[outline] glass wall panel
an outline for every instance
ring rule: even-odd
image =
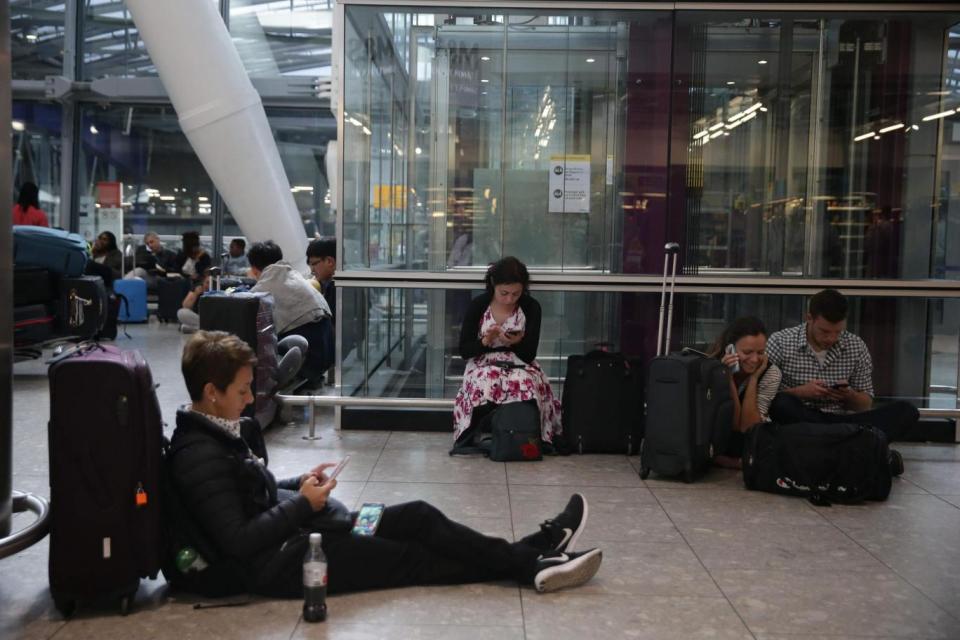
[[[341,286],[343,297],[339,320],[343,324],[342,377],[345,395],[454,398],[462,378],[464,363],[458,354],[459,333],[466,306],[481,291],[408,288],[353,288]],[[849,330],[863,338],[872,355],[874,387],[877,399],[906,398],[921,407],[956,408],[960,332],[954,319],[960,314],[960,299],[910,297],[892,298],[850,296]],[[533,294],[543,307],[543,322],[537,359],[560,394],[568,355],[589,352],[602,342],[633,357],[650,358],[655,339],[659,292],[638,293],[581,292],[534,290]],[[802,324],[808,297],[800,295],[715,294],[677,294],[673,343],[709,351],[726,325],[744,314],[761,317],[770,332]],[[650,338],[634,347],[621,338],[631,326]],[[625,313],[626,309],[644,309],[653,313]]]
[[[687,105],[683,118],[675,120],[674,162],[685,168],[686,183],[671,192],[673,209],[686,218],[686,270],[690,273],[752,273],[775,276],[809,276],[839,278],[943,278],[927,261],[937,237],[937,212],[931,205],[936,189],[936,163],[941,129],[950,129],[944,140],[952,139],[953,110],[958,104],[951,72],[943,73],[945,44],[957,45],[949,33],[958,16],[947,14],[788,14],[686,13],[678,13],[674,46],[678,84],[674,99]],[[948,66],[956,59],[956,48],[946,50]]]
[[[960,279],[960,118],[954,113],[938,119],[941,123],[941,140],[939,182],[935,202],[935,215],[934,246],[932,254],[932,278]],[[943,112],[960,106],[960,24],[955,24],[950,28],[947,46],[947,55],[943,73],[944,83],[941,89]]]
[[[86,0],[83,4],[82,13],[83,36],[81,44],[82,66],[82,78],[86,80],[109,77],[131,77],[156,76],[157,72],[128,10],[121,0]],[[220,0],[209,0],[218,6]]]
[[[50,75],[61,75],[63,71],[63,60],[65,17],[65,3],[57,0],[11,0],[9,9],[10,21],[11,70],[13,79],[23,79],[38,80]]]
[[[327,145],[336,138],[336,123],[329,110],[268,108],[266,112],[287,178],[308,237],[335,236],[336,221],[331,202],[331,191],[326,170]],[[228,210],[224,222],[224,245],[228,244],[233,237],[242,237],[242,232]]]
[[[458,9],[455,13],[413,12],[394,13],[375,7],[346,6],[344,82],[344,268],[444,269],[480,267],[504,254],[515,254],[535,268],[602,271],[654,271],[666,234],[667,157],[671,20],[668,12],[508,11],[494,16],[482,10]]]
[[[180,128],[176,114],[170,106],[138,105],[117,105],[105,108],[97,105],[83,105],[81,109],[81,154],[77,175],[80,230],[88,232],[95,223],[98,206],[98,182],[120,182],[122,186],[122,206],[124,213],[124,232],[131,235],[128,241],[139,245],[145,231],[156,231],[170,248],[179,246],[180,233],[190,230],[198,231],[208,248],[213,227],[212,207],[213,185]]]
[[[331,70],[332,20],[332,0],[230,0],[229,26],[233,41],[250,76],[256,77],[329,75]]]
[[[39,200],[41,208],[46,212],[51,226],[68,228],[70,222],[61,214],[60,201],[61,156],[62,150],[61,139],[62,113],[60,105],[47,103],[20,101],[14,101],[12,105],[12,118],[13,184],[15,195],[24,182],[34,182],[39,188]]]
[[[122,1],[115,0],[89,0],[83,4],[82,78],[86,80],[108,77],[122,77],[155,76],[157,73],[128,11]]]

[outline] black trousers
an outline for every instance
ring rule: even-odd
[[[290,335],[300,335],[308,341],[309,345],[301,371],[307,378],[315,378],[323,375],[334,363],[335,355],[335,342],[332,322],[328,317],[319,321],[303,324],[277,336],[280,340]]]
[[[788,424],[805,422],[818,423],[847,423],[874,426],[885,433],[889,443],[902,439],[903,435],[919,421],[919,413],[915,407],[904,401],[894,401],[864,412],[845,414],[837,414],[825,412],[806,406],[800,398],[788,393],[780,392],[775,397],[771,404],[769,412],[772,420],[777,423]]]
[[[328,593],[337,593],[418,585],[457,584],[502,580],[515,580],[521,583],[532,583],[536,562],[542,552],[534,546],[535,535],[516,543],[487,536],[451,520],[435,507],[423,501],[415,501],[385,508],[375,536],[360,536],[349,532],[324,532],[322,545],[328,561]],[[285,567],[279,583],[269,590],[271,595],[302,596],[302,558]]]

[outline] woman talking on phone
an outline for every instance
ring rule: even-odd
[[[562,432],[560,403],[554,396],[547,377],[535,360],[540,338],[541,306],[529,293],[530,278],[526,266],[515,257],[505,257],[489,266],[485,278],[485,293],[471,301],[464,318],[459,341],[459,353],[466,362],[463,382],[455,400],[454,413],[455,442],[470,428],[474,409],[482,405],[535,400],[539,408],[542,441],[549,443]]]
[[[181,369],[192,402],[179,410],[167,460],[171,496],[163,501],[180,504],[180,517],[173,520],[177,548],[191,546],[204,561],[200,566],[168,572],[169,560],[164,566],[165,576],[176,587],[210,596],[246,591],[275,597],[303,597],[303,559],[311,532],[323,532],[322,547],[328,559],[328,589],[330,593],[427,584],[449,584],[512,579],[545,592],[584,584],[597,572],[603,556],[599,549],[572,550],[586,523],[587,507],[582,495],[574,493],[563,512],[542,524],[539,531],[514,542],[486,536],[447,518],[439,510],[422,500],[378,508],[373,516],[365,509],[361,519],[330,495],[337,485],[335,464],[322,464],[298,476],[278,482],[269,470],[267,453],[259,424],[240,415],[253,398],[250,387],[256,360],[252,349],[238,337],[224,332],[198,330],[184,346]]]
[[[743,317],[737,319],[723,331],[713,349],[711,355],[720,359],[730,370],[731,394],[734,406],[733,431],[728,440],[726,451],[715,457],[714,462],[720,466],[735,468],[741,468],[741,453],[743,446],[743,434],[758,423],[770,421],[769,407],[778,390],[782,375],[777,366],[770,363],[766,354],[767,332],[763,323],[755,317]]]

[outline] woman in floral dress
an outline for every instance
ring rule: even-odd
[[[540,336],[541,306],[529,293],[529,274],[525,265],[515,257],[505,257],[489,267],[485,279],[486,293],[472,300],[465,316],[461,331],[459,351],[466,364],[463,383],[456,397],[454,409],[455,442],[470,428],[474,409],[487,403],[498,404],[536,400],[540,413],[542,441],[549,443],[562,431],[560,402],[555,397],[545,374],[535,360]]]

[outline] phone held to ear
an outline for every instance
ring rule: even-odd
[[[371,536],[375,534],[377,528],[385,507],[384,503],[364,503],[361,508],[356,519],[352,532],[357,535]]]
[[[736,349],[733,343],[726,345],[725,354],[736,354]],[[737,373],[740,371],[740,367],[739,362],[735,362],[730,368],[733,373]]]

